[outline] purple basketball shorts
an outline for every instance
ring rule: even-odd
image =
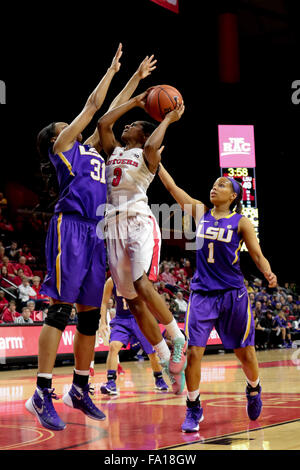
[[[111,330],[110,335],[110,343],[113,341],[118,341],[122,343],[126,347],[129,343],[132,336],[134,336],[140,343],[142,348],[146,354],[151,354],[155,352],[152,346],[140,330],[136,321],[134,317],[126,317],[116,316],[110,323]]]
[[[254,345],[254,340],[255,330],[253,317],[246,287],[226,291],[210,292],[194,292],[191,294],[185,320],[185,333],[188,338],[188,346],[195,346],[206,347],[207,342],[211,331],[214,326],[218,333],[225,349],[234,349],[244,347],[250,345]]]
[[[98,238],[96,232],[97,222],[84,219],[80,216],[60,213],[53,216],[50,222],[46,240],[46,248],[47,274],[42,285],[41,293],[58,300],[95,307],[101,307],[102,296],[105,281],[106,259],[106,251],[103,239]]]

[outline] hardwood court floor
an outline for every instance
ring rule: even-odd
[[[201,398],[205,419],[200,425],[200,432],[185,434],[181,433],[181,426],[185,413],[186,390],[182,396],[176,396],[169,392],[156,392],[149,361],[141,362],[124,362],[125,375],[118,377],[117,385],[121,394],[113,398],[100,394],[100,384],[106,380],[105,364],[95,364],[95,376],[90,379],[95,389],[94,401],[107,416],[106,421],[98,422],[87,418],[80,412],[67,407],[60,400],[54,403],[59,415],[67,424],[65,431],[55,432],[43,428],[24,407],[24,401],[33,394],[35,383],[36,369],[0,371],[0,450],[153,450],[157,449],[172,450],[300,450],[300,349],[262,351],[257,353],[260,365],[260,375],[263,388],[263,412],[256,422],[249,421],[246,413],[245,382],[244,375],[234,354],[209,354],[204,356],[202,373]],[[62,395],[71,386],[73,366],[55,368],[53,385],[57,394]]]

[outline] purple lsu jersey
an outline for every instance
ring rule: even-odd
[[[113,289],[113,293],[116,303],[116,317],[121,318],[134,318],[134,315],[130,312],[129,307],[124,297],[120,296],[117,291],[115,284],[114,283]]]
[[[107,195],[105,173],[105,162],[102,156],[94,148],[87,145],[83,145],[76,141],[71,149],[54,154],[49,151],[49,157],[56,170],[59,187],[59,199],[55,207],[55,213],[75,213],[85,218],[98,221],[103,218]]]
[[[210,291],[230,289],[238,289],[244,286],[244,277],[241,271],[239,260],[240,251],[243,241],[242,237],[238,232],[238,225],[242,215],[233,212],[226,217],[217,220],[213,215],[213,210],[210,210],[204,214],[199,222],[196,233],[196,245],[197,249],[196,256],[196,270],[191,283],[191,291]]]

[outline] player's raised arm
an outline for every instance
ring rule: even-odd
[[[94,90],[89,97],[81,113],[67,126],[63,130],[59,135],[56,141],[55,141],[53,149],[55,153],[66,151],[72,147],[77,138],[90,122],[95,114],[101,107],[105,98],[112,79],[119,70],[120,68],[120,64],[119,60],[122,54],[122,45],[120,43],[111,65],[96,88]]]
[[[144,156],[148,163],[148,168],[152,173],[156,173],[158,165],[161,160],[161,154],[160,150],[166,131],[170,124],[179,120],[184,112],[184,106],[183,102],[177,104],[176,108],[165,115],[164,119],[149,137],[145,143],[144,148]]]
[[[184,211],[193,217],[197,224],[203,213],[209,209],[200,201],[193,198],[176,184],[174,180],[161,163],[160,162],[158,175],[163,184],[167,190],[174,198]]]
[[[277,278],[275,274],[271,270],[269,262],[264,256],[258,241],[256,235],[253,225],[250,220],[246,217],[242,217],[239,223],[239,232],[241,233],[250,255],[259,270],[262,272],[269,283],[269,288],[276,287],[277,283]]]
[[[130,79],[120,93],[114,99],[109,107],[108,111],[121,105],[128,101],[132,96],[138,86],[140,81],[150,75],[152,71],[156,68],[156,64],[157,60],[154,59],[154,55],[146,56]],[[102,145],[100,141],[100,137],[97,125],[95,132],[85,142],[85,144],[89,144],[94,147],[100,152],[102,148]]]

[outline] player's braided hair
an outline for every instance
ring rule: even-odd
[[[55,137],[56,133],[55,126],[55,121],[42,129],[39,133],[37,137],[37,149],[40,157],[42,161],[49,161],[48,154],[49,149],[52,144],[51,142],[51,138]]]

